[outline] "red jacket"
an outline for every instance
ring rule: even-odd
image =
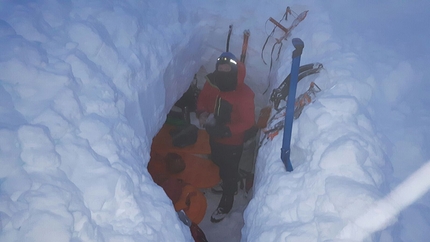
[[[227,125],[232,133],[231,137],[215,139],[216,142],[231,145],[239,145],[243,144],[245,131],[249,129],[254,125],[255,121],[254,93],[244,82],[246,71],[244,64],[242,62],[238,62],[237,86],[235,90],[228,92],[222,92],[215,86],[208,79],[200,93],[197,103],[196,113],[208,112],[209,113],[214,113],[215,109],[216,101],[218,97],[227,101],[232,105],[231,120]]]

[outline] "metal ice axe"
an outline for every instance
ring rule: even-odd
[[[292,54],[292,58],[291,75],[289,92],[287,100],[287,104],[286,111],[284,129],[283,138],[283,142],[281,150],[281,158],[285,166],[287,171],[291,172],[293,169],[290,158],[292,126],[294,117],[295,100],[298,78],[300,63],[301,56],[304,46],[304,42],[299,38],[293,38],[292,42],[295,49]]]

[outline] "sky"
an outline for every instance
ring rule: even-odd
[[[189,228],[180,221],[171,202],[162,189],[154,183],[147,170],[152,140],[165,122],[167,113],[186,90],[197,72],[200,87],[204,83],[203,77],[214,70],[216,58],[225,50],[228,25],[234,24],[229,48],[236,56],[240,55],[243,31],[248,28],[251,32],[245,64],[247,68],[246,82],[255,93],[256,112],[269,104],[270,91],[279,86],[291,70],[292,38],[301,38],[305,44],[300,64],[319,62],[324,65],[324,70],[300,81],[296,95],[305,92],[313,80],[322,90],[294,122],[291,139],[291,158],[294,171],[287,172],[281,160],[282,133],[264,143],[256,156],[254,188],[249,194],[239,191],[231,214],[218,224],[210,223],[209,218],[220,197],[207,192],[208,212],[200,225],[210,241],[385,241],[389,242],[426,241],[430,236],[430,196],[429,192],[430,124],[428,75],[430,29],[424,25],[430,21],[428,1],[361,1],[271,0],[238,2],[219,0],[210,2],[193,0],[128,1],[38,0],[1,0],[0,8],[0,241],[192,241]],[[309,10],[307,16],[282,43],[278,60],[274,60],[272,69],[262,61],[270,59],[270,49],[283,34],[278,28],[263,49],[264,42],[274,27],[269,18],[280,21],[288,5],[297,14]],[[290,16],[280,23],[289,26],[295,16]]]

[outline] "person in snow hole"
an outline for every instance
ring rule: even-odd
[[[176,153],[170,152],[163,156],[155,152],[151,152],[151,158],[148,164],[148,170],[155,183],[162,187],[166,194],[171,200],[174,205],[175,210],[178,212],[183,211],[187,217],[183,222],[189,226],[192,236],[196,242],[207,242],[207,240],[204,233],[198,225],[202,220],[205,214],[207,205],[206,199],[203,193],[193,186],[185,183],[180,179],[176,178],[175,175],[179,174],[186,169],[186,163],[180,155]]]
[[[207,81],[200,93],[197,103],[196,114],[201,126],[205,128],[209,135],[209,139],[211,150],[211,159],[219,168],[219,174],[222,181],[220,189],[222,190],[222,196],[218,206],[211,216],[211,221],[215,223],[222,221],[232,208],[234,200],[234,196],[237,191],[239,162],[242,154],[245,135],[245,132],[253,126],[255,122],[254,99],[254,93],[244,82],[246,71],[244,64],[237,59],[231,52],[223,52],[217,60],[215,71],[206,76]]]
[[[151,158],[148,164],[148,170],[152,177],[155,183],[162,187],[167,195],[172,201],[177,212],[183,210],[189,219],[198,225],[202,220],[206,212],[207,202],[203,193],[195,186],[186,182],[178,177],[186,168],[186,163],[183,159],[182,156],[176,153],[170,152],[163,156],[155,152],[151,152]]]

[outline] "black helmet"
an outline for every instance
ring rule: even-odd
[[[216,70],[217,70],[219,65],[222,64],[229,64],[231,67],[232,71],[237,72],[237,68],[238,60],[235,56],[235,55],[230,52],[223,52],[218,58],[216,64]]]

